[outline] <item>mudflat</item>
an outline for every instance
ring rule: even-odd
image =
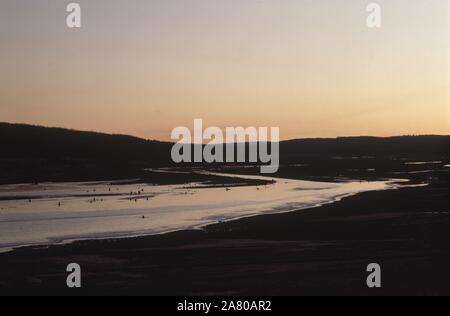
[[[75,295],[82,294],[205,295],[450,295],[450,208],[450,188],[446,173],[443,179],[436,178],[428,186],[402,188],[395,190],[362,193],[322,207],[284,214],[258,216],[209,226],[202,230],[177,232],[163,235],[138,238],[82,241],[67,245],[36,248],[25,248],[0,255],[0,294]],[[73,261],[82,266],[83,288],[75,290],[66,288],[66,266]],[[374,262],[382,266],[382,289],[369,289],[366,284],[367,265]]]

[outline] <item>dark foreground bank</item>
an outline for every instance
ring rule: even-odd
[[[364,193],[330,205],[294,213],[262,216],[209,226],[204,231],[186,231],[159,236],[126,239],[77,242],[69,245],[38,249],[27,248],[0,255],[0,294],[74,295],[83,294],[202,295],[430,295],[450,295],[450,187],[446,173],[426,187],[406,188],[390,191]],[[82,266],[82,289],[69,290],[66,286],[66,266],[74,262]],[[366,266],[372,262],[382,266],[382,289],[368,289],[366,285]]]

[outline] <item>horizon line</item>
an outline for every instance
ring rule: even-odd
[[[88,133],[101,134],[105,135],[114,136],[130,137],[135,138],[146,141],[150,141],[164,143],[177,143],[174,141],[169,141],[157,139],[146,138],[136,135],[119,133],[109,132],[90,130],[85,130],[67,127],[53,126],[48,126],[36,124],[11,122],[0,121],[0,125],[7,125],[26,126],[31,127],[53,129],[57,129],[75,132]],[[279,143],[284,142],[288,142],[306,140],[333,140],[349,138],[370,138],[387,139],[391,138],[414,137],[450,137],[450,134],[410,134],[396,135],[386,136],[364,135],[362,134],[357,136],[353,135],[354,136],[314,137],[300,137],[281,140],[280,139]],[[200,144],[190,143],[192,145],[198,145]]]

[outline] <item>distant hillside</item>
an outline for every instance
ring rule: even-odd
[[[26,125],[0,123],[0,141],[1,147],[0,158],[22,158],[31,159],[35,158],[54,159],[66,158],[83,159],[96,159],[118,161],[144,161],[148,163],[166,164],[171,162],[170,155],[171,143],[145,140],[135,137],[120,135],[112,135],[90,132],[83,132],[58,128],[50,128]],[[394,155],[398,156],[423,156],[450,155],[450,136],[405,136],[401,137],[380,138],[372,137],[354,137],[330,139],[304,139],[285,141],[280,144],[281,160],[290,162],[302,157],[309,156],[337,157]]]
[[[450,156],[450,136],[403,136],[401,137],[378,138],[376,137],[351,137],[331,139],[307,139],[287,141],[281,144],[281,156],[284,161],[289,160],[296,160],[297,157],[310,156],[337,157],[371,156],[375,157],[384,156],[402,156],[412,158],[422,156]]]
[[[171,144],[154,141],[149,141],[134,137],[121,135],[112,135],[90,132],[85,132],[56,128],[50,128],[35,126],[14,124],[0,123],[0,143],[2,148],[0,152],[0,158],[39,158],[54,159],[63,158],[86,159],[119,160],[139,160],[158,163],[163,162],[167,162],[170,158],[170,150]]]
[[[115,135],[24,125],[0,123],[0,184],[13,183],[27,183],[53,181],[84,181],[122,179],[145,179],[150,183],[184,183],[192,178],[186,179],[172,175],[144,172],[144,168],[167,166],[172,165],[171,156],[171,143],[145,140],[131,136]],[[287,141],[280,143],[280,156],[282,164],[305,164],[309,167],[302,169],[301,173],[297,170],[284,170],[284,176],[291,177],[295,174],[299,176],[342,176],[348,169],[357,168],[364,169],[377,167],[378,170],[387,170],[392,157],[405,158],[409,160],[428,159],[450,162],[450,136],[419,136],[417,137],[399,137],[385,138],[363,137],[328,139],[308,139]],[[376,164],[371,158],[369,163],[356,162],[352,159],[337,160],[336,157],[376,157],[380,162]],[[394,170],[400,170],[397,165]]]

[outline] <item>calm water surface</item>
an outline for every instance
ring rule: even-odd
[[[280,213],[308,208],[335,201],[343,197],[366,191],[395,188],[394,184],[387,182],[362,182],[328,183],[281,179],[276,179],[276,183],[266,186],[204,188],[202,184],[157,186],[143,184],[123,185],[107,182],[77,183],[48,183],[36,185],[0,185],[0,251],[6,251],[19,246],[62,243],[75,240],[116,237],[128,237],[163,233],[177,230],[196,228],[212,223],[267,213]],[[268,179],[264,177],[251,176],[237,176],[248,179]]]

